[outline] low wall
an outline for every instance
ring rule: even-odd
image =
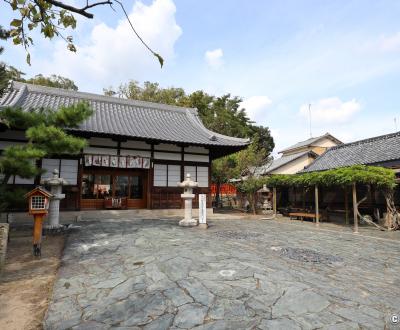
[[[131,209],[129,210],[96,210],[74,211],[64,211],[60,212],[60,223],[72,223],[77,221],[107,219],[156,219],[168,217],[184,217],[184,209],[158,209],[154,210],[146,209]],[[11,224],[33,224],[33,216],[25,212],[8,213],[8,222]],[[213,216],[213,208],[207,208],[207,216]],[[193,209],[193,217],[198,218],[199,209]],[[0,222],[6,222],[6,214],[1,214]],[[48,220],[45,218],[44,226]]]
[[[8,236],[9,228],[9,224],[5,223],[0,223],[0,274],[4,268],[7,250]]]

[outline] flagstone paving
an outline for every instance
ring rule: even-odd
[[[104,221],[82,223],[68,238],[60,270],[44,325],[45,329],[278,329],[367,329],[400,328],[390,323],[390,315],[400,313],[400,248],[399,241],[370,238],[345,233],[325,231],[310,227],[284,224],[274,221],[212,221],[209,230],[179,227],[173,220],[102,220]]]

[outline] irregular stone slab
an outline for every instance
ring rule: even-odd
[[[70,328],[77,325],[82,322],[81,318],[82,312],[80,308],[72,298],[66,298],[54,303],[49,306],[47,317],[43,325],[44,329],[57,329],[61,330]]]
[[[130,295],[131,294],[146,289],[145,276],[143,275],[139,276],[135,276],[130,278],[116,286],[111,290],[107,298],[119,300],[124,299]]]
[[[190,270],[192,264],[192,260],[187,258],[177,257],[168,260],[159,265],[159,269],[170,279],[173,281],[175,281],[186,278]]]
[[[189,279],[178,281],[178,285],[189,293],[190,295],[195,301],[200,303],[206,306],[209,306],[213,300],[215,296],[211,293],[209,291],[199,280],[191,278],[192,279]]]
[[[127,279],[127,277],[123,275],[122,275],[119,277],[114,278],[99,282],[97,284],[93,285],[93,288],[101,289],[112,288],[116,287],[118,285],[123,282]]]
[[[283,319],[274,319],[270,320],[266,319],[262,320],[259,326],[257,326],[261,329],[276,330],[301,330],[301,327],[294,321],[290,319],[286,318],[281,318]]]
[[[377,318],[361,312],[358,308],[354,308],[350,307],[351,308],[335,308],[332,312],[346,319],[359,324],[366,328],[372,328],[379,329],[384,328],[385,322],[383,319]]]
[[[200,325],[204,322],[204,319],[207,313],[208,308],[199,304],[194,303],[192,304],[188,304],[184,305],[179,308],[174,320],[174,326],[181,328],[191,328],[195,326]]]
[[[189,296],[180,288],[175,287],[177,288],[171,288],[167,290],[164,291],[164,295],[170,299],[174,305],[178,307],[187,303],[194,302],[194,300]]]
[[[306,313],[315,313],[321,311],[327,307],[330,303],[327,299],[320,295],[312,291],[308,290],[297,292],[293,292],[293,291],[283,294],[283,296],[279,298],[272,308],[272,317],[287,316],[300,315]]]
[[[208,317],[215,320],[224,319],[224,320],[233,319],[244,318],[249,316],[253,316],[251,312],[247,311],[245,306],[242,301],[238,300],[222,299],[217,299],[213,305],[210,309],[208,313]]]
[[[174,314],[167,314],[159,317],[150,323],[146,325],[143,329],[146,330],[165,330],[169,329],[174,319]]]

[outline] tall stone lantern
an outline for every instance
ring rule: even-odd
[[[52,196],[50,199],[49,208],[49,216],[48,214],[49,223],[46,227],[50,229],[56,229],[60,227],[59,218],[59,212],[60,200],[65,198],[65,194],[62,194],[62,186],[68,183],[65,179],[59,177],[59,172],[56,168],[53,171],[53,177],[48,179],[43,180],[43,184],[50,186],[50,189]]]
[[[193,188],[198,187],[198,182],[194,182],[191,178],[190,174],[188,173],[185,180],[183,182],[179,183],[178,182],[178,186],[184,188],[184,192],[185,193],[181,194],[181,198],[184,199],[185,207],[184,219],[182,219],[179,223],[180,226],[197,226],[198,223],[197,220],[192,217],[192,201],[195,196],[193,193]]]

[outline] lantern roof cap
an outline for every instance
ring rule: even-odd
[[[24,195],[25,198],[28,198],[33,195],[39,193],[45,196],[46,197],[51,198],[53,195],[47,190],[41,186],[37,186],[32,190]]]

